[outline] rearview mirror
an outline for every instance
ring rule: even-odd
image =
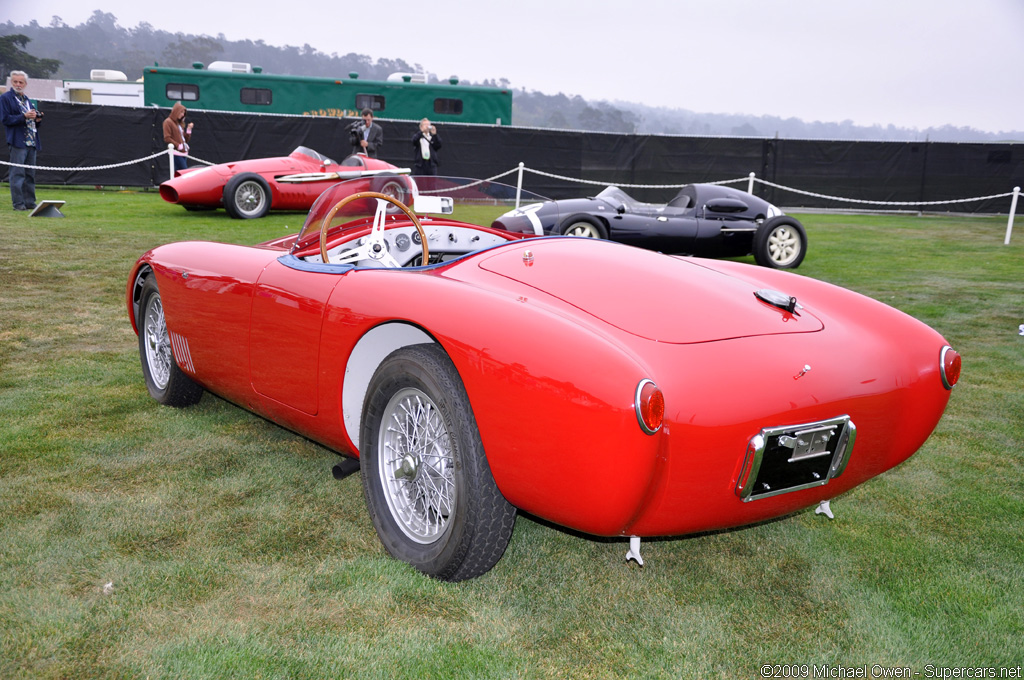
[[[453,214],[453,198],[445,196],[429,196],[417,195],[414,204],[414,210],[416,213]]]

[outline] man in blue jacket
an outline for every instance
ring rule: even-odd
[[[0,117],[6,129],[6,137],[10,152],[10,163],[15,164],[10,167],[10,189],[14,210],[21,211],[30,210],[36,207],[35,187],[35,166],[40,143],[38,130],[43,114],[35,108],[24,92],[28,82],[27,74],[23,71],[12,71],[10,75],[11,79],[11,89],[0,95]]]

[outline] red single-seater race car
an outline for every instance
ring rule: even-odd
[[[556,236],[530,237],[456,220],[446,214],[459,198],[437,194],[415,196],[418,214],[379,193],[354,192],[343,183],[323,192],[298,234],[253,246],[191,241],[163,245],[144,254],[131,270],[125,296],[148,391],[159,403],[181,407],[196,403],[207,390],[343,454],[338,476],[358,466],[372,523],[389,553],[438,579],[459,580],[482,575],[498,562],[510,539],[517,509],[589,535],[629,538],[629,556],[640,562],[639,540],[742,526],[822,504],[906,460],[923,444],[938,423],[960,374],[961,358],[939,333],[904,313],[851,291],[784,271],[733,262],[670,256],[603,240]],[[465,187],[479,197],[467,208],[501,204],[501,193]]]
[[[359,154],[347,157],[340,163],[307,147],[299,146],[289,156],[248,160],[186,169],[159,186],[160,196],[168,202],[182,205],[187,209],[210,209],[223,207],[232,218],[247,219],[264,217],[269,210],[308,211],[320,194],[340,180],[359,179],[359,183],[350,185],[353,190],[379,192],[407,202],[413,191],[409,168],[400,168],[384,161]]]

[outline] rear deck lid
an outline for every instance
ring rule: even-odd
[[[824,325],[809,310],[798,307],[792,313],[757,294],[760,289],[755,283],[701,266],[698,259],[670,257],[644,250],[596,240],[579,238],[552,238],[526,241],[513,247],[504,247],[479,262],[481,268],[557,298],[582,313],[640,337],[667,343],[696,343],[751,336],[820,331]],[[785,291],[777,291],[787,301]]]

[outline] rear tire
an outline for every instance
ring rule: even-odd
[[[798,267],[804,259],[807,249],[807,239],[804,227],[796,220],[785,215],[772,218],[764,222],[755,233],[753,241],[753,252],[757,265],[779,269],[792,269]]]
[[[430,576],[447,581],[459,581],[479,576],[492,568],[502,556],[511,537],[516,511],[502,496],[493,479],[464,386],[451,360],[439,346],[427,344],[397,349],[381,363],[369,384],[362,423],[360,460],[364,490],[370,517],[385,548],[391,555]]]
[[[271,207],[271,192],[268,184],[261,176],[250,173],[234,176],[226,185],[223,192],[223,202],[225,209],[232,218],[239,219],[256,219],[265,216]]]
[[[606,229],[597,219],[583,216],[574,216],[563,222],[561,232],[563,235],[589,238],[608,239],[608,233]]]
[[[190,406],[200,401],[204,390],[179,368],[175,360],[165,319],[161,297],[154,277],[149,275],[142,287],[137,323],[139,334],[139,351],[145,383],[151,396],[160,404],[175,407]]]
[[[411,196],[408,188],[403,179],[396,176],[384,175],[375,182],[373,191],[380,193],[393,198],[403,204],[409,205]],[[395,205],[389,203],[387,210],[390,215],[401,212]]]

